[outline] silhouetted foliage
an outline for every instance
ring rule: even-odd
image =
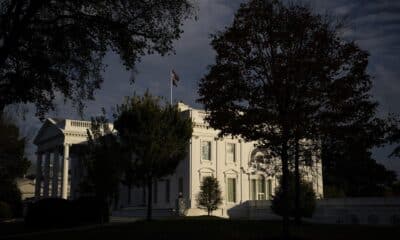
[[[231,27],[213,36],[212,45],[217,53],[216,64],[212,65],[208,74],[200,81],[199,100],[210,113],[207,119],[211,126],[221,130],[221,134],[239,135],[247,140],[258,141],[261,146],[268,149],[281,160],[283,202],[288,185],[288,163],[294,156],[294,144],[303,138],[313,140],[317,147],[320,139],[337,126],[349,125],[355,115],[365,108],[373,108],[376,104],[370,100],[369,92],[372,83],[366,69],[368,62],[368,53],[360,49],[355,43],[343,40],[338,32],[343,25],[329,17],[312,13],[310,8],[294,4],[284,4],[280,1],[254,0],[240,6]],[[283,232],[288,235],[288,215],[283,212],[284,226]]]
[[[18,217],[22,216],[22,194],[15,181],[3,181],[1,182],[0,183],[0,201],[5,202],[10,206],[12,211],[13,217]]]
[[[216,178],[209,176],[208,176],[204,178],[200,187],[200,191],[197,196],[197,199],[196,197],[198,207],[201,208],[206,209],[207,211],[208,216],[210,216],[214,210],[218,209],[218,206],[222,204],[221,190],[220,189],[218,180]]]
[[[389,135],[387,140],[392,144],[397,144],[390,155],[390,157],[395,157],[400,158],[400,117],[398,116],[392,116],[389,121]]]
[[[0,127],[1,131],[0,138],[0,201],[8,203],[12,210],[13,216],[21,216],[22,212],[21,193],[16,183],[16,179],[23,176],[27,171],[30,165],[30,161],[25,158],[24,154],[26,142],[25,138],[21,137],[19,130],[11,118],[4,113],[0,113]]]
[[[62,227],[67,227],[71,226],[75,224],[74,217],[75,212],[72,203],[68,200],[63,199],[59,198],[47,198],[32,203],[28,205],[27,212],[24,220],[27,227],[43,228]]]
[[[115,115],[114,127],[117,131],[123,145],[124,152],[128,154],[132,169],[132,179],[136,185],[147,186],[148,202],[147,200],[148,213],[147,217],[151,220],[152,200],[152,186],[154,182],[173,173],[181,160],[187,156],[188,144],[192,134],[192,124],[191,119],[184,116],[180,113],[176,105],[172,106],[168,104],[161,105],[159,98],[151,96],[147,91],[143,97],[135,96],[127,99],[125,103],[119,106]]]
[[[285,204],[282,198],[282,188],[278,187],[273,198],[271,208],[276,214],[282,216],[285,208],[287,208],[290,216],[294,217],[296,216],[295,201],[295,190],[296,180],[294,174],[289,174],[289,192],[288,190],[289,205],[285,205]],[[311,183],[300,180],[300,203],[299,214],[303,217],[311,218],[314,211],[316,207],[316,196]]]
[[[0,219],[6,219],[11,218],[13,217],[13,213],[11,208],[9,204],[6,202],[0,201]]]
[[[25,174],[29,167],[30,163],[24,156],[25,147],[26,143],[26,139],[20,135],[19,129],[14,122],[12,118],[3,113],[0,113],[0,127],[1,131],[0,138],[0,182],[7,181],[14,181],[16,178],[21,177]]]
[[[70,99],[82,109],[84,99],[93,99],[93,92],[100,87],[102,80],[101,72],[104,68],[102,61],[107,51],[111,50],[119,55],[123,64],[128,70],[133,68],[142,55],[156,53],[163,55],[173,50],[173,41],[179,38],[182,32],[182,20],[192,16],[194,8],[189,0],[175,0],[165,1],[151,0],[147,1],[135,0],[126,1],[122,0],[77,1],[73,0],[5,0],[0,4],[0,111],[9,104],[31,102],[36,104],[38,116],[43,117],[44,113],[53,108],[53,99],[57,93],[61,93],[65,98]]]
[[[27,227],[43,228],[64,227],[68,227],[80,225],[109,222],[109,215],[107,203],[103,199],[93,196],[89,197],[81,197],[75,200],[68,200],[57,198],[48,198],[29,203],[27,207],[27,212],[24,220]]]
[[[324,194],[324,198],[342,198],[346,197],[346,195],[342,187],[338,187],[333,185],[325,185],[325,183],[323,188]]]
[[[122,178],[124,162],[120,143],[116,134],[112,132],[105,117],[101,116],[92,119],[91,129],[88,133],[88,143],[84,153],[83,162],[88,175],[83,180],[81,186],[82,190],[94,193],[97,198],[102,200],[105,207],[107,202],[109,205],[119,190],[119,185]],[[104,217],[104,221],[107,221],[108,217],[108,213]],[[107,212],[107,210],[103,210],[102,212]]]
[[[386,143],[387,129],[387,122],[376,117],[376,105],[369,108],[365,107],[369,104],[367,100],[360,101],[348,99],[348,101],[356,102],[357,106],[364,106],[357,109],[356,107],[348,112],[347,117],[338,118],[337,122],[325,129],[327,134],[322,138],[321,156],[323,163],[323,170],[324,186],[328,188],[333,187],[341,189],[345,196],[351,197],[370,196],[383,196],[386,187],[390,187],[393,182],[396,181],[396,172],[388,170],[381,164],[377,163],[372,156],[372,149]],[[328,191],[326,197],[331,197]]]
[[[391,187],[391,194],[394,196],[400,196],[400,181],[397,181],[393,183]]]
[[[100,223],[109,222],[109,217],[108,206],[106,205],[104,200],[94,196],[88,196],[84,197],[81,197],[77,199],[72,201],[74,213],[74,221],[80,224]]]

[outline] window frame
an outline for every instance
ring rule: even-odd
[[[208,140],[201,140],[200,145],[200,157],[201,161],[206,161],[211,162],[212,160],[212,141]],[[207,159],[203,158],[203,149],[204,143],[208,143],[209,147],[209,151],[208,153],[209,159]]]
[[[237,201],[237,183],[237,178],[235,177],[228,177],[227,180],[227,191],[226,195],[227,203],[230,204],[235,204]],[[230,194],[230,180],[233,180],[233,193]],[[232,196],[233,197],[233,201],[231,201],[230,197]]]
[[[268,199],[266,200],[271,200],[273,196],[273,192],[272,179],[267,179],[266,187],[267,189],[267,195]]]
[[[272,180],[263,175],[256,175],[249,179],[249,199],[252,200],[268,200],[270,199],[269,194],[268,181]]]
[[[184,194],[183,190],[184,191],[183,177],[179,177],[178,180],[178,194],[181,193],[182,193],[182,195]]]
[[[236,143],[231,142],[227,142],[226,145],[225,153],[226,157],[226,162],[229,163],[235,163],[237,162],[237,158],[236,149],[237,151]],[[233,146],[233,159],[229,159],[229,153],[228,155],[229,151],[228,152],[229,147],[227,146]]]

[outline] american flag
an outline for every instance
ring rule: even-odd
[[[179,82],[179,77],[174,70],[171,70],[171,79],[170,79],[174,86],[177,87],[177,83]]]

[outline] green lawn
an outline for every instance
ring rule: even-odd
[[[24,239],[59,240],[63,239],[74,240],[83,239],[87,240],[92,239],[109,239],[113,240],[122,239],[187,239],[191,240],[198,239],[241,239],[278,239],[280,232],[281,226],[280,222],[272,221],[234,221],[215,218],[197,217],[180,219],[160,220],[149,222],[143,221],[139,221],[132,223],[98,226],[92,228],[69,230],[66,229],[62,230],[44,233],[36,233],[33,237],[29,234],[12,239]],[[365,240],[372,239],[394,239],[390,236],[400,236],[400,226],[385,227],[333,225],[305,224],[300,227],[292,227],[292,232],[296,239],[361,239]],[[0,223],[0,239],[5,233],[4,225]],[[14,225],[14,232],[18,227]],[[5,231],[10,235],[11,231]],[[24,225],[19,225],[20,229]]]

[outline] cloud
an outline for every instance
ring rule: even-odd
[[[195,107],[201,107],[196,101],[197,97],[197,84],[207,71],[207,66],[214,63],[215,54],[210,45],[210,35],[225,28],[231,24],[236,10],[242,1],[238,0],[197,0],[199,9],[198,21],[188,20],[184,25],[184,33],[181,39],[174,43],[176,53],[165,57],[154,55],[143,57],[141,63],[137,65],[138,72],[135,76],[136,82],[132,86],[129,82],[132,73],[125,70],[116,54],[110,53],[106,56],[105,63],[109,65],[104,74],[105,81],[101,89],[95,95],[96,101],[87,102],[86,117],[97,115],[102,107],[109,109],[121,102],[124,96],[131,95],[135,91],[140,94],[149,89],[153,94],[163,96],[168,100],[170,91],[169,78],[170,69],[175,69],[181,79],[177,88],[173,89],[174,99],[183,101]],[[381,105],[379,109],[381,113],[392,112],[400,113],[400,107],[394,103],[400,102],[399,81],[400,71],[398,64],[400,60],[400,5],[400,1],[384,0],[354,0],[350,2],[346,0],[314,0],[308,1],[315,11],[322,13],[329,12],[334,15],[347,16],[349,23],[348,29],[344,31],[343,36],[347,39],[356,41],[363,48],[371,53],[369,71],[374,78],[374,87],[372,92]],[[70,118],[78,118],[77,114],[70,104],[64,105],[62,99],[58,98],[58,111],[49,113],[48,116],[54,116]],[[33,113],[29,113],[29,121],[24,123],[36,129],[40,126]],[[395,168],[400,174],[400,166]],[[35,148],[31,145],[31,149]]]

